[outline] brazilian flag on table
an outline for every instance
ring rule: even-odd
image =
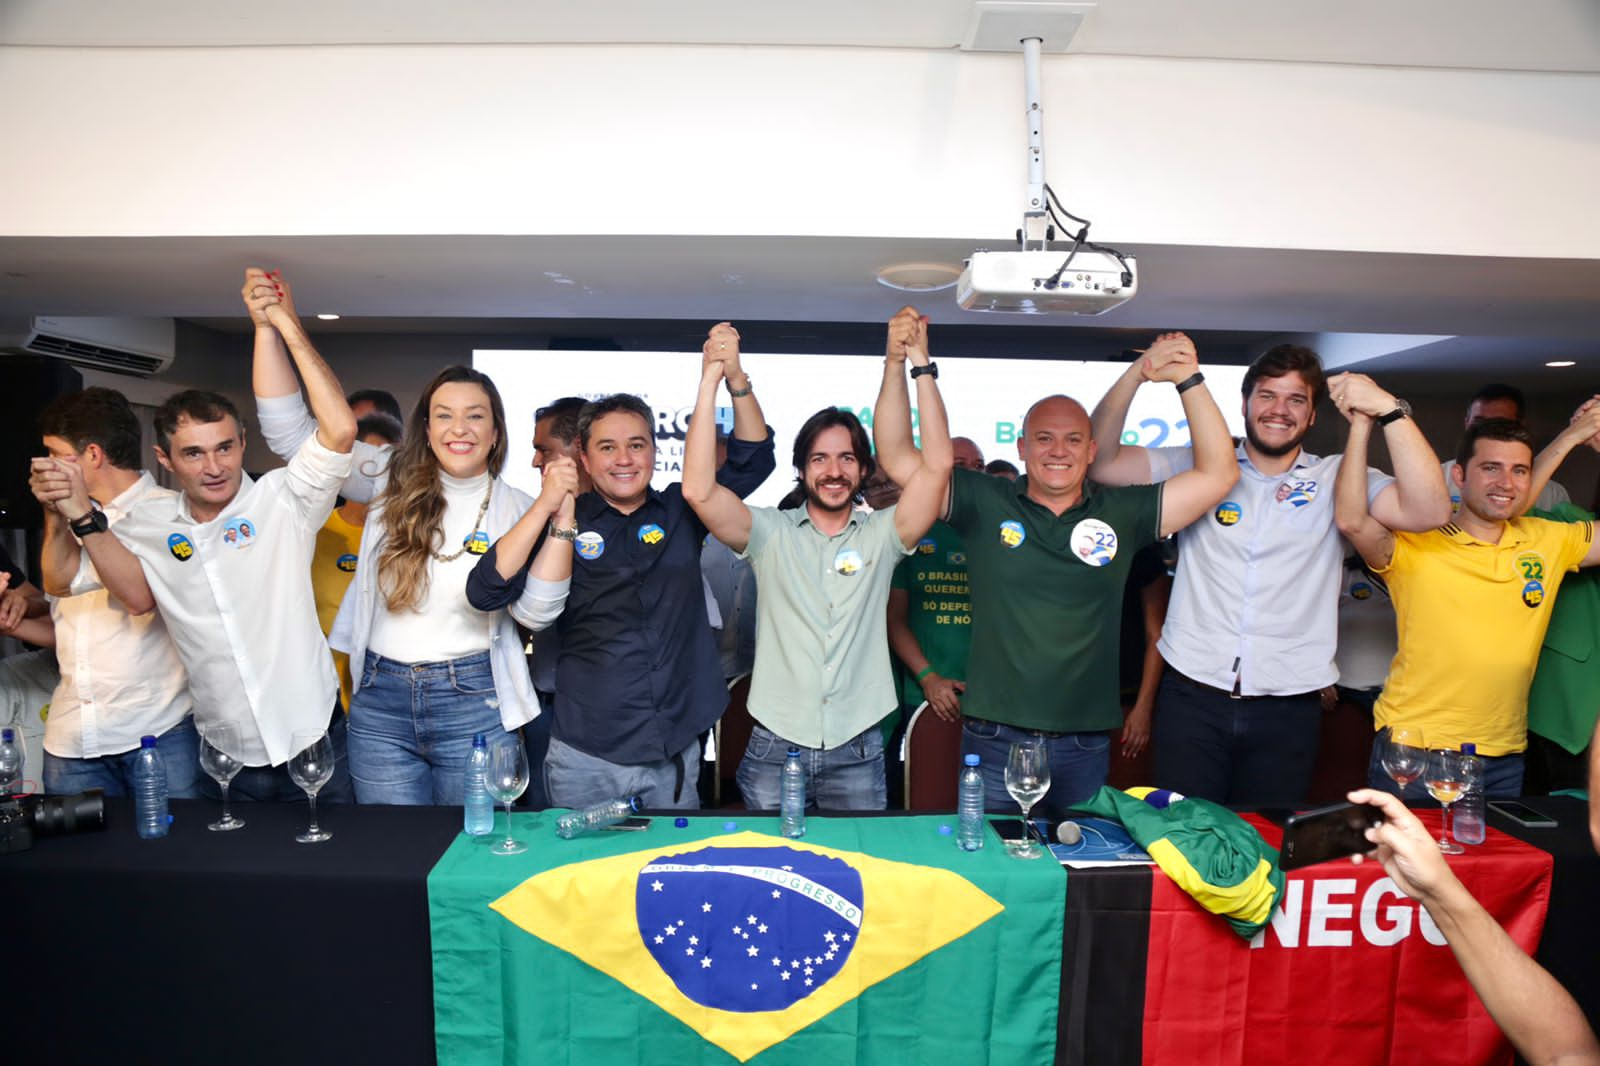
[[[518,1063],[647,1064],[951,1063],[966,1066],[1051,1061],[1056,1037],[1065,873],[1056,862],[1011,860],[992,832],[983,851],[963,853],[940,826],[953,826],[953,817],[810,819],[804,840],[782,839],[775,818],[742,817],[731,832],[722,817],[693,818],[685,829],[659,817],[646,832],[604,832],[568,841],[555,837],[553,813],[517,815],[517,834],[532,845],[523,856],[491,856],[492,838],[458,838],[429,875],[437,1054],[442,1066]]]

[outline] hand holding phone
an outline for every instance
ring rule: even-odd
[[[1279,863],[1280,869],[1287,871],[1355,854],[1365,854],[1375,847],[1365,836],[1367,828],[1383,823],[1382,812],[1375,806],[1345,802],[1292,815],[1286,821]]]

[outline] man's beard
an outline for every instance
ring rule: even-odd
[[[1249,443],[1255,450],[1268,457],[1276,458],[1291,454],[1300,447],[1302,441],[1309,431],[1309,425],[1289,441],[1280,445],[1268,445],[1260,439],[1256,432],[1255,423],[1246,423],[1246,436]]]
[[[812,482],[804,485],[806,498],[809,505],[826,512],[844,512],[852,509],[860,487],[858,483],[853,485],[848,482],[843,482],[844,486],[850,490],[842,504],[834,504],[821,497]]]

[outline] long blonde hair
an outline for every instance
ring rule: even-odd
[[[392,612],[416,609],[427,594],[429,583],[429,557],[443,546],[442,523],[445,505],[440,468],[427,436],[432,397],[441,386],[451,383],[478,384],[489,397],[496,438],[489,451],[487,467],[491,478],[498,477],[504,466],[507,448],[504,409],[500,394],[489,377],[469,367],[457,365],[445,368],[429,383],[412,412],[403,441],[391,457],[387,482],[378,499],[383,508],[384,543],[378,558],[379,585],[387,609]]]

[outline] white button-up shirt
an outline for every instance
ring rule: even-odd
[[[65,596],[50,598],[61,678],[52,696],[43,742],[48,753],[61,758],[89,759],[123,753],[139,746],[142,735],[161,735],[179,724],[190,712],[192,704],[185,671],[159,611],[134,617],[104,589],[87,551],[80,551],[79,565]],[[113,529],[119,526],[134,506],[148,500],[171,498],[176,494],[157,486],[150,474],[143,472],[137,481],[102,508]]]
[[[1158,647],[1169,666],[1190,678],[1226,691],[1237,685],[1241,695],[1294,695],[1326,687],[1339,677],[1334,661],[1337,638],[1337,604],[1343,552],[1334,517],[1335,480],[1343,455],[1320,457],[1301,451],[1292,468],[1280,475],[1266,475],[1253,466],[1242,443],[1236,448],[1241,477],[1224,502],[1179,533],[1179,559],[1167,617]],[[1150,449],[1152,480],[1163,481],[1193,465],[1193,451],[1187,448]],[[1374,469],[1368,469],[1368,498],[1374,499],[1393,479]]]
[[[152,500],[136,506],[114,532],[138,558],[189,675],[199,727],[222,720],[238,725],[241,750],[230,753],[249,766],[278,765],[290,759],[293,732],[327,728],[339,684],[317,617],[310,575],[316,534],[332,510],[340,486],[352,467],[352,455],[333,452],[309,437],[286,466],[254,480],[245,475],[237,496],[211,522],[195,522],[184,496]]]

